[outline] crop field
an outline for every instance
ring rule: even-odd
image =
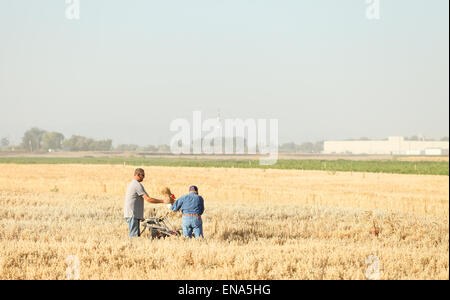
[[[319,170],[222,167],[164,166],[150,166],[135,164],[76,164],[62,161],[58,164],[21,163],[9,161],[0,165],[0,279],[449,279],[449,189],[448,162],[444,162],[447,172],[440,175],[396,174],[362,171],[352,168],[343,173],[339,168]],[[136,166],[142,166],[147,173],[143,184],[150,196],[158,198],[163,187],[169,187],[177,197],[186,193],[189,185],[196,184],[205,200],[205,211],[203,218],[205,239],[188,240],[181,237],[153,240],[145,236],[130,240],[127,235],[127,225],[123,218],[123,205],[126,186],[131,179]],[[145,217],[165,214],[167,206],[145,203]],[[181,228],[181,215],[170,218],[175,227]],[[416,171],[423,165],[412,163],[411,169]]]
[[[390,159],[355,160],[345,159],[278,159],[275,165],[261,165],[258,158],[245,159],[241,158],[226,158],[226,156],[219,159],[210,158],[156,157],[135,156],[125,157],[95,157],[90,155],[83,157],[0,157],[0,164],[12,163],[15,164],[104,164],[140,166],[159,166],[182,167],[225,168],[248,168],[253,169],[257,168],[268,169],[295,170],[317,170],[331,172],[361,172],[380,173],[403,174],[432,175],[449,175],[449,164],[448,157],[435,157],[433,161],[425,157],[420,158],[421,160],[404,161],[400,158]]]

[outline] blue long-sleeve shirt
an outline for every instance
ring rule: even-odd
[[[204,211],[204,199],[200,196],[198,194],[191,192],[193,193],[186,194],[182,196],[171,206],[171,210],[176,211],[178,211],[181,207],[183,215],[184,214],[197,214],[202,215]]]

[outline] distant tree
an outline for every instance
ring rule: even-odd
[[[47,132],[36,127],[34,127],[25,132],[23,137],[22,140],[22,146],[23,148],[33,152],[33,151],[37,151],[41,150],[42,146],[42,137],[44,133],[46,133]]]
[[[61,149],[63,140],[64,140],[64,135],[60,133],[56,132],[45,132],[42,136],[42,149],[46,150],[47,151],[50,149],[56,150]]]
[[[280,146],[279,149],[280,152],[289,152],[293,153],[297,151],[297,145],[295,143],[291,142],[287,143],[285,143]]]
[[[149,145],[145,147],[142,149],[145,151],[153,152],[157,152],[158,151],[158,147],[157,147],[153,145]]]
[[[314,144],[313,151],[315,153],[320,153],[324,151],[324,141],[319,141]]]
[[[88,150],[89,142],[87,138],[81,136],[75,135],[74,135],[69,139],[67,139],[63,141],[63,147],[68,150],[73,151],[86,151]]]
[[[112,141],[111,139],[96,141],[90,138],[85,137],[76,135],[73,135],[70,139],[63,141],[63,147],[71,151],[108,151],[112,149]]]
[[[138,145],[132,144],[121,144],[116,147],[117,152],[118,151],[137,151],[139,147]]]
[[[410,141],[419,141],[419,137],[416,135],[412,135],[414,136],[406,137],[405,140]]]
[[[440,141],[449,141],[449,137],[444,137],[440,139],[442,140]]]
[[[0,148],[5,148],[9,146],[10,142],[8,138],[6,137],[5,137],[1,139],[0,144]]]
[[[110,139],[106,139],[108,140],[92,141],[90,144],[88,148],[89,151],[108,151],[112,150],[112,140]]]
[[[158,152],[167,153],[169,153],[171,150],[169,145],[161,144],[163,145],[159,145],[158,148]]]
[[[309,142],[305,142],[299,145],[292,142],[283,144],[279,147],[279,151],[281,152],[300,153],[319,153],[323,151],[323,146],[324,142],[320,140],[320,142],[313,143]]]
[[[300,152],[306,153],[310,153],[314,152],[314,144],[309,142],[305,142],[307,143],[303,143],[297,147],[299,153]]]
[[[369,141],[371,140],[367,137],[361,137],[360,140],[363,141]]]

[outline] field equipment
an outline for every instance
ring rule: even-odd
[[[175,230],[171,223],[169,222],[168,218],[169,212],[162,217],[157,217],[145,219],[143,222],[143,229],[141,232],[141,236],[148,227],[149,235],[152,239],[157,238],[164,238],[172,236],[181,236],[181,232],[179,230]]]

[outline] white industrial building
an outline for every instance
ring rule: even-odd
[[[323,154],[360,154],[389,155],[443,155],[448,154],[449,148],[449,141],[416,141],[406,140],[402,137],[390,137],[386,140],[368,140],[346,141],[325,141]]]

